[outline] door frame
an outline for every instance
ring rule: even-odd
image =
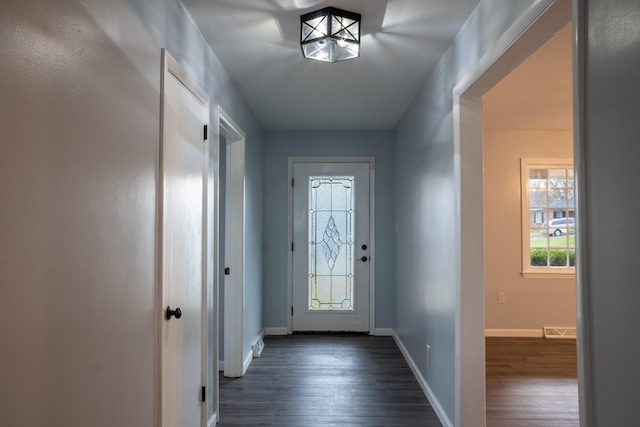
[[[195,78],[189,75],[177,60],[163,47],[161,53],[160,108],[159,155],[157,189],[157,263],[158,269],[157,304],[156,319],[160,319],[156,329],[158,382],[156,394],[159,422],[162,426],[163,410],[162,403],[163,381],[163,353],[162,336],[164,321],[163,242],[164,193],[163,189],[164,181],[163,153],[164,141],[164,104],[165,80],[168,72],[175,77],[197,98],[205,105],[206,112],[205,117],[209,118],[209,97],[200,87]],[[206,388],[208,376],[211,372],[206,361],[217,353],[217,342],[210,350],[208,312],[213,308],[211,299],[214,290],[213,271],[215,267],[210,256],[214,251],[214,237],[209,232],[213,225],[213,208],[214,199],[213,188],[209,179],[210,163],[210,154],[212,150],[212,140],[204,135],[203,163],[202,168],[203,173],[202,252],[201,295],[202,312],[201,321],[201,384]],[[207,404],[201,404],[201,426],[207,426]],[[214,396],[217,403],[218,397],[217,391]],[[209,126],[207,121],[204,126]]]
[[[292,156],[288,158],[288,231],[287,240],[288,244],[287,271],[288,290],[287,295],[287,334],[293,334],[293,317],[291,313],[293,305],[293,251],[291,247],[293,240],[293,188],[292,184],[294,163],[368,163],[370,175],[369,178],[369,191],[370,217],[369,230],[370,238],[369,242],[370,248],[370,260],[369,264],[370,274],[370,285],[369,330],[369,335],[375,335],[375,265],[376,261],[375,228],[375,156],[365,156],[351,157],[347,156],[331,157],[311,157],[307,156],[303,157]]]
[[[486,426],[485,367],[484,247],[483,190],[483,115],[482,96],[565,25],[571,18],[571,0],[539,0],[532,4],[525,12],[505,33],[494,47],[482,59],[453,89],[454,138],[454,176],[456,192],[456,230],[457,252],[460,268],[458,272],[455,324],[455,426]],[[580,387],[581,396],[584,390]]]
[[[226,147],[225,214],[224,268],[229,267],[232,274],[225,276],[224,291],[224,377],[240,377],[244,375],[248,365],[244,363],[244,337],[245,251],[245,155],[246,135],[242,129],[219,104],[216,113],[216,146],[219,147],[221,135],[225,137]]]

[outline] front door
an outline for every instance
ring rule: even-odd
[[[293,214],[293,318],[292,325],[294,331],[352,331],[365,332],[370,330],[370,246],[369,231],[370,223],[369,179],[370,163],[301,163],[294,163]]]
[[[204,125],[207,121],[207,105],[169,71],[165,73],[163,100],[163,136],[162,159],[163,176],[162,195],[162,277],[163,298],[162,306],[161,351],[162,427],[196,427],[201,425],[202,348],[203,224],[203,204],[205,152]]]

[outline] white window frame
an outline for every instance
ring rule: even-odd
[[[529,173],[530,169],[574,169],[573,163],[573,159],[531,159],[521,158],[521,204],[522,236],[522,277],[527,278],[571,279],[575,279],[575,267],[532,267],[530,257],[530,212],[529,189]],[[574,187],[575,185],[575,174],[574,176]]]

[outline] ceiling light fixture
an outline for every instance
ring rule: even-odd
[[[336,62],[359,57],[360,53],[360,28],[361,14],[342,10],[332,7],[328,7],[317,11],[301,15],[301,34],[300,41],[302,52],[305,58],[328,62]]]

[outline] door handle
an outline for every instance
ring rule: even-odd
[[[175,310],[171,309],[171,306],[167,306],[165,314],[165,318],[166,320],[170,320],[173,315],[176,319],[180,319],[182,316],[182,312],[180,308],[178,306]]]

